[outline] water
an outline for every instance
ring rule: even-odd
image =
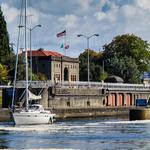
[[[107,119],[97,118],[95,119],[72,119],[60,121],[53,124],[48,125],[28,126],[17,126],[13,127],[11,124],[5,123],[0,123],[0,148],[19,149],[72,149],[95,150],[130,150],[134,149],[145,150],[150,150],[150,121],[130,121],[123,119],[113,119],[111,118]]]

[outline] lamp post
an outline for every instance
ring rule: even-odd
[[[87,44],[88,58],[88,76],[87,74],[88,78],[88,84],[89,86],[90,76],[90,70],[89,57],[89,39],[94,36],[99,36],[99,34],[94,34],[90,36],[86,36],[82,34],[78,34],[80,35],[77,35],[77,37],[83,37],[87,39]]]
[[[32,81],[32,48],[31,50],[32,46],[31,48],[32,44],[31,46],[32,42],[32,32],[35,28],[40,27],[41,27],[40,23],[39,25],[35,25],[35,26],[31,28],[27,28],[30,32],[30,70],[31,68],[30,75],[30,81]]]
[[[30,37],[29,35],[30,39],[29,38],[30,41],[30,70],[31,68],[30,75],[30,81],[32,81],[32,48],[31,50],[32,46],[32,32],[35,28],[40,27],[42,26],[39,24],[37,25],[35,25],[34,27],[30,28],[26,28],[28,27],[25,28],[28,29],[30,33]],[[19,28],[25,27],[26,26],[19,26]]]

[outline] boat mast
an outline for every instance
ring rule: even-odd
[[[25,24],[24,28],[25,34],[25,40],[24,38],[25,42],[24,40],[25,46],[25,62],[26,66],[25,64],[26,68],[25,71],[26,69],[26,109],[28,112],[28,62],[27,49],[27,41],[26,43],[27,39],[26,32],[27,27],[26,26],[26,21],[27,23],[26,19],[27,15],[26,17],[27,12],[26,14],[27,4],[27,0],[24,0],[25,4],[25,11],[24,9],[25,13],[25,21],[24,19]]]
[[[15,99],[16,85],[17,78],[18,66],[18,55],[19,47],[20,33],[20,27],[19,29],[17,43],[17,48],[16,52],[17,50],[16,56],[17,54],[15,65],[15,71],[13,85],[13,94],[12,99],[11,108],[14,112],[14,103]],[[20,15],[19,22],[19,27],[21,24],[21,18],[23,11],[23,0],[21,1],[21,5]]]

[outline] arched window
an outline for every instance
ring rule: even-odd
[[[69,76],[68,69],[66,66],[64,69],[64,81],[68,81],[69,77],[68,79]]]

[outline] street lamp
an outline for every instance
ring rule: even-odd
[[[78,34],[77,37],[83,37],[87,39],[87,43],[88,57],[88,86],[89,84],[90,78],[89,75],[90,77],[90,72],[89,59],[89,39],[94,36],[99,36],[99,34],[94,34],[90,36],[86,36],[82,34]]]
[[[35,28],[40,27],[42,26],[39,24],[37,25],[33,26],[35,27],[29,28],[26,27],[26,29],[28,29],[30,33],[30,37],[29,35],[30,39],[30,70],[31,68],[30,75],[30,81],[32,81],[32,52],[31,48],[32,44],[31,46],[32,42],[32,32]],[[26,26],[17,26],[20,28],[24,27]]]

